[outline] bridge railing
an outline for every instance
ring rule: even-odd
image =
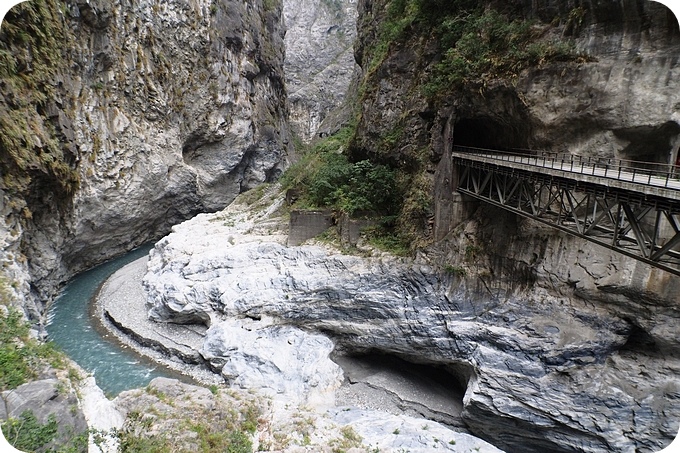
[[[680,191],[680,167],[668,164],[660,164],[629,160],[575,155],[560,153],[526,150],[504,151],[464,146],[453,145],[453,151],[473,154],[502,161],[517,163],[544,168],[554,169],[586,175],[609,178],[672,189]]]

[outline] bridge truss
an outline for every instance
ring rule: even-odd
[[[453,156],[459,168],[459,192],[525,217],[533,219],[573,235],[577,236],[674,274],[680,276],[680,200],[651,196],[642,192],[630,191],[543,173],[539,171],[527,171]]]

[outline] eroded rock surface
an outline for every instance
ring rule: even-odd
[[[325,413],[314,412],[305,407],[272,405],[268,398],[236,390],[215,389],[211,390],[163,378],[156,378],[144,389],[125,391],[113,401],[129,419],[122,430],[145,437],[155,436],[169,440],[168,444],[186,450],[196,449],[198,443],[196,426],[201,426],[202,434],[213,429],[215,442],[228,430],[227,435],[243,434],[251,441],[254,451],[278,451],[292,453],[331,453],[340,449],[349,453],[358,453],[370,450],[389,452],[410,451],[414,453],[432,451],[476,451],[482,453],[499,453],[498,448],[470,435],[454,432],[435,422],[404,416],[399,416],[349,407],[335,408]],[[245,431],[246,426],[253,431]]]
[[[640,322],[618,308],[580,298],[560,289],[473,278],[465,280],[434,268],[423,260],[398,259],[386,255],[367,257],[345,255],[326,246],[308,245],[285,247],[281,241],[256,234],[255,224],[230,219],[228,211],[212,215],[204,215],[175,227],[152,251],[144,282],[149,294],[150,318],[165,322],[210,322],[215,332],[228,326],[225,319],[246,318],[249,326],[292,325],[324,333],[334,341],[340,351],[389,353],[414,362],[441,365],[465,388],[462,418],[468,430],[508,450],[539,451],[605,451],[635,449],[650,451],[666,446],[676,433],[680,421],[679,364],[673,353],[676,339],[656,337],[640,327]],[[667,305],[657,310],[667,316],[655,318],[658,330],[672,329],[677,312]],[[203,350],[228,350],[232,342],[224,341]],[[211,342],[219,337],[208,332]]]
[[[353,52],[354,40],[356,36],[357,4],[355,0],[284,0],[283,5],[283,12],[287,30],[285,38],[286,54],[284,65],[288,95],[291,128],[302,141],[308,142],[318,134],[319,127],[329,113],[343,102],[356,68]]]
[[[61,148],[68,149],[69,169],[78,180],[67,194],[52,189],[53,183],[37,174],[25,193],[2,191],[3,226],[10,233],[1,235],[5,259],[21,267],[7,276],[18,283],[21,297],[38,301],[38,305],[27,309],[37,320],[59,283],[76,273],[165,234],[172,225],[201,212],[222,209],[239,193],[278,176],[284,168],[289,140],[285,89],[283,80],[284,34],[280,1],[146,1],[67,1],[62,8],[45,8],[54,15],[41,20],[53,21],[66,39],[58,48],[63,65],[50,69],[48,82],[54,93],[35,117],[37,123],[53,126]],[[43,135],[35,141],[37,149],[50,138]],[[10,110],[17,107],[7,95]]]
[[[51,421],[54,425],[54,432],[51,440],[44,445],[45,449],[62,447],[78,436],[84,435],[88,428],[84,414],[78,405],[78,395],[62,381],[56,378],[45,378],[26,383],[14,389],[5,391],[0,393],[0,420],[19,419],[18,424],[14,427],[16,433],[21,432],[22,424],[30,425],[31,416],[39,426],[49,426]],[[3,425],[3,432],[7,433],[7,427]],[[71,448],[81,448],[81,446],[75,445]]]

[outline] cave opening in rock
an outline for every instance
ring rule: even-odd
[[[466,428],[460,416],[463,409],[463,400],[469,379],[473,372],[472,367],[466,364],[433,364],[415,363],[393,355],[376,352],[362,354],[336,355],[332,358],[344,370],[345,384],[338,400],[348,405],[353,405],[367,409],[383,410],[392,413],[427,418],[457,428]]]
[[[653,337],[647,331],[635,324],[631,324],[631,328],[626,341],[619,350],[623,352],[628,352],[650,354],[658,353],[658,347]]]
[[[620,151],[619,157],[626,160],[630,160],[642,163],[659,164],[675,164],[678,159],[678,153],[676,149],[680,144],[680,124],[674,121],[668,121],[658,125],[650,125],[617,129],[613,131],[615,136],[628,142],[627,146]]]
[[[454,145],[465,146],[506,151],[514,151],[527,148],[527,139],[529,135],[529,127],[528,122],[502,122],[489,116],[482,116],[480,117],[461,118],[455,123],[454,130]]]

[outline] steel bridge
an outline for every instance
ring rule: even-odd
[[[469,147],[453,146],[452,158],[458,169],[458,192],[546,224],[669,272],[680,276],[680,167],[614,159],[606,159],[551,153],[512,153]]]

